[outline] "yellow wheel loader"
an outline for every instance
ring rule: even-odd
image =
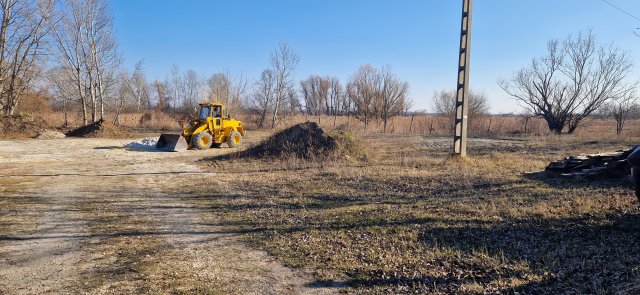
[[[219,103],[200,103],[199,116],[191,120],[187,126],[183,126],[183,130],[182,134],[161,134],[156,146],[156,148],[168,151],[182,151],[193,148],[198,149],[207,149],[211,147],[220,147],[224,142],[231,148],[239,147],[246,132],[241,121],[232,118],[228,113],[227,107]]]

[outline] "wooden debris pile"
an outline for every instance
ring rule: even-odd
[[[612,152],[585,155],[573,156],[569,156],[562,160],[552,162],[546,167],[546,171],[560,173],[561,176],[570,177],[592,178],[599,177],[623,177],[630,174],[630,166],[625,159],[637,148],[635,147],[631,148]]]

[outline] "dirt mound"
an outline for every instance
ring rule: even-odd
[[[25,138],[31,138],[36,136],[41,131],[47,129],[53,129],[44,120],[26,115],[9,115],[9,116],[0,116],[0,138],[12,139]]]
[[[58,131],[45,129],[43,130],[38,132],[36,136],[34,137],[37,139],[58,139],[67,137],[62,133]]]
[[[96,122],[73,130],[66,133],[66,136],[73,137],[81,137],[104,138],[129,138],[133,136],[131,132],[127,130],[122,127],[114,125],[103,120],[100,120]]]
[[[291,127],[276,133],[259,144],[236,154],[239,157],[264,158],[288,158],[292,157],[310,160],[338,159],[343,158],[362,159],[366,157],[362,148],[349,131],[336,131],[326,132],[314,122],[305,122]]]

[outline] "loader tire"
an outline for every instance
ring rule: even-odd
[[[211,146],[213,142],[213,138],[212,137],[209,133],[205,132],[201,132],[199,133],[193,137],[193,142],[192,146],[198,149],[209,149]]]
[[[242,141],[242,136],[239,132],[235,131],[233,131],[230,135],[228,139],[227,138],[227,143],[230,148],[235,148],[239,147]]]

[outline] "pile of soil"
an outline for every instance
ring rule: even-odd
[[[41,131],[47,129],[54,129],[40,118],[33,117],[26,115],[9,115],[7,116],[0,116],[0,138],[10,139],[31,138],[35,137]]]
[[[103,120],[99,120],[99,121],[70,131],[66,133],[66,136],[71,137],[80,137],[103,138],[130,138],[134,135],[129,131],[122,127],[114,125]]]
[[[291,127],[276,133],[259,144],[237,154],[238,157],[264,158],[289,158],[293,157],[308,160],[342,159],[346,158],[361,159],[367,158],[361,146],[355,139],[351,133],[347,131],[337,131],[325,132],[316,122],[305,122]]]

